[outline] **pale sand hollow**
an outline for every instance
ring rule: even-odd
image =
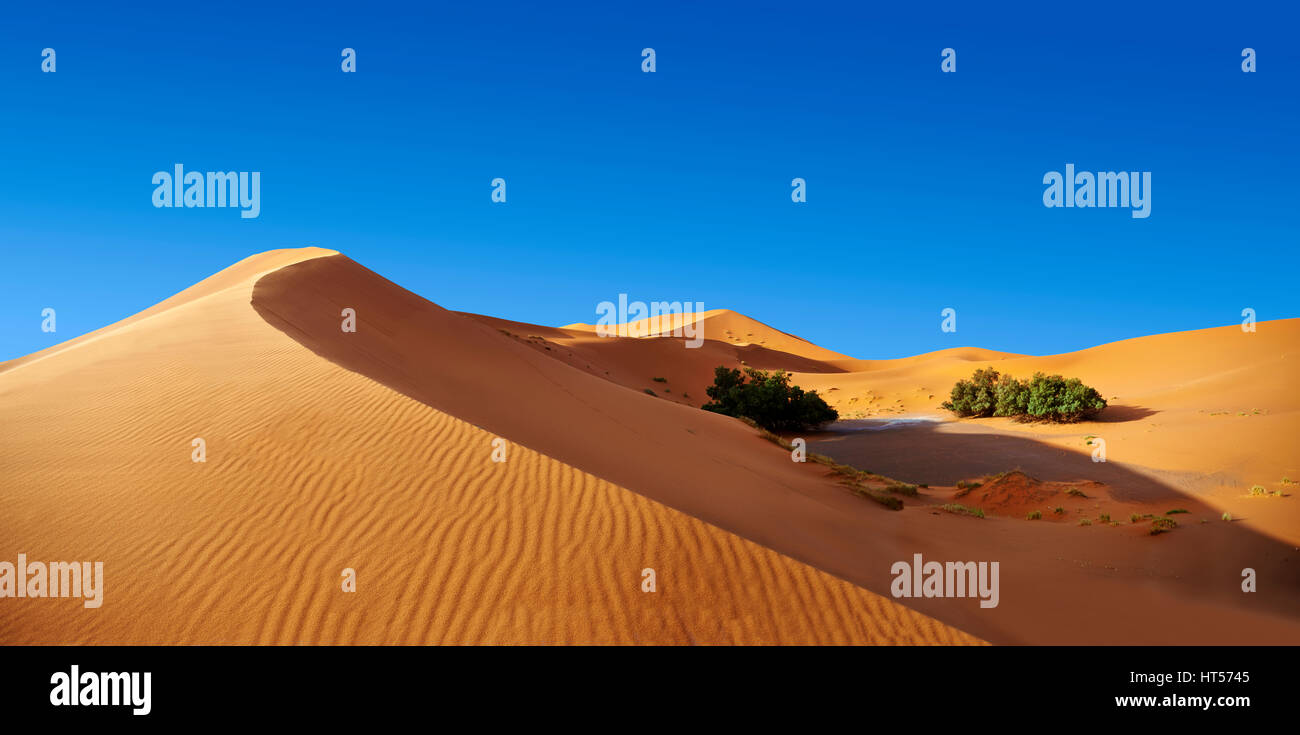
[[[0,643],[971,643],[979,639],[896,602],[644,496],[528,447],[538,431],[565,434],[599,411],[626,431],[580,438],[609,462],[663,465],[662,477],[703,493],[717,482],[742,496],[751,472],[744,453],[770,457],[774,448],[732,420],[701,414],[698,424],[732,438],[716,453],[687,426],[645,425],[620,409],[654,400],[600,380],[619,395],[564,393],[569,410],[551,400],[558,387],[549,366],[574,371],[533,351],[492,328],[421,302],[329,251],[306,249],[256,255],[129,320],[0,367],[0,560],[96,560],[105,562],[104,605],[91,611],[72,599],[0,599]],[[358,338],[359,357],[396,371],[406,391],[435,390],[488,406],[495,434],[320,356],[268,322],[279,311],[308,325],[318,316],[325,334]],[[656,437],[669,430],[695,442],[696,454],[682,467]],[[498,397],[484,386],[534,383],[540,378],[549,388],[539,406],[508,390]],[[321,269],[263,283],[260,305],[249,304],[260,278],[296,263]],[[463,363],[462,341],[487,348],[500,364]],[[343,336],[338,312],[344,304],[359,309],[359,333]],[[505,463],[491,463],[493,438],[509,438]],[[794,467],[802,482],[834,487],[813,469]],[[356,568],[358,592],[340,591],[340,572]],[[643,567],[657,570],[657,592],[641,591]],[[195,436],[207,443],[207,463],[190,461]],[[714,468],[702,480],[689,475],[700,464]],[[405,339],[404,330],[423,330],[425,339]],[[418,319],[427,308],[440,318]]]

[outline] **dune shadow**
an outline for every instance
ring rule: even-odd
[[[1295,620],[1300,606],[1300,578],[1295,569],[1295,544],[1275,539],[1236,523],[1223,522],[1220,510],[1203,500],[1181,476],[1193,473],[1164,472],[1115,462],[1094,462],[1090,452],[1074,451],[1027,437],[997,433],[984,426],[948,422],[918,422],[872,431],[826,431],[807,435],[808,450],[867,471],[908,483],[950,487],[961,480],[974,481],[1016,468],[1044,482],[1104,482],[1113,501],[1146,506],[1146,512],[1163,514],[1177,507],[1179,527],[1194,526],[1214,533],[1211,547],[1186,535],[1167,540],[1189,545],[1174,565],[1195,580],[1240,578],[1240,569],[1269,567],[1269,574],[1280,584],[1267,599],[1259,594],[1249,601]],[[1223,601],[1234,601],[1227,584],[1193,583],[1192,588]],[[1240,591],[1234,599],[1241,605]],[[1154,545],[1149,553],[1159,553]]]
[[[975,425],[934,422],[916,422],[876,431],[824,432],[809,437],[809,449],[860,468],[908,482],[946,485],[1017,469],[1043,481],[1097,481],[1110,486],[1117,499],[1138,502],[1186,498],[1187,494],[1150,474],[1113,462],[1094,461],[1090,453],[1073,451],[1033,439],[997,432]]]
[[[1111,405],[1104,409],[1090,421],[1097,423],[1120,423],[1140,420],[1157,414],[1159,411],[1141,406]]]

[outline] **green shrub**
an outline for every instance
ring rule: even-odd
[[[1107,406],[1106,402],[1096,390],[1083,384],[1079,379],[1038,373],[1028,380],[1021,380],[999,374],[994,368],[977,369],[970,380],[959,380],[942,406],[960,417],[1006,416],[1024,420],[1039,420],[1061,422],[1075,422],[1094,416]]]
[[[1062,515],[1066,513],[1065,509],[1061,506],[1058,506],[1053,509],[1054,514]]]
[[[811,429],[838,418],[838,412],[832,408],[814,391],[806,391],[790,384],[790,375],[781,370],[771,373],[747,367],[743,371],[720,366],[715,369],[715,382],[705,390],[711,401],[701,407],[706,410],[732,416],[750,418],[763,428],[773,431],[794,431]]]
[[[1221,520],[1229,522],[1233,521],[1232,520],[1232,515],[1228,512],[1224,512],[1221,517]]]
[[[1190,512],[1186,509],[1182,509],[1172,509],[1167,511],[1165,515],[1182,514],[1186,514]]]
[[[1098,517],[1099,522],[1106,523],[1110,523],[1111,521],[1110,515],[1106,513],[1101,513]]]
[[[887,491],[910,496],[918,496],[918,491],[917,486],[910,484],[898,482],[886,486],[884,489]]]
[[[652,390],[648,388],[647,388],[643,390],[643,392],[651,396],[656,396],[657,394]]]
[[[1091,519],[1084,518],[1079,520],[1078,525],[1081,526],[1088,526],[1092,525]]]
[[[1087,495],[1077,488],[1072,487],[1067,490],[1067,495],[1085,498],[1089,497]]]
[[[1152,524],[1150,534],[1155,535],[1172,530],[1178,526],[1177,522],[1170,518],[1164,517],[1160,517],[1152,519]]]
[[[942,509],[952,513],[968,515],[975,517],[981,518],[985,517],[983,510],[979,508],[975,508],[964,506],[960,504],[946,504],[941,506]]]
[[[1135,513],[1136,514],[1131,514],[1130,518],[1130,522],[1134,524],[1138,523],[1142,518],[1141,516]]]
[[[1037,520],[1041,519],[1042,515],[1041,511],[1036,510],[1031,512],[1026,515],[1027,520]]]
[[[854,483],[850,487],[851,491],[860,496],[868,498],[877,502],[891,510],[900,510],[904,507],[901,499],[867,486]]]
[[[971,381],[959,380],[953,387],[950,394],[950,400],[943,403],[942,407],[955,413],[959,416],[987,417],[994,414],[997,402],[996,393],[999,374],[994,368],[976,369]]]
[[[663,377],[655,377],[651,379],[655,382],[663,383],[667,383],[667,379]]]
[[[1250,490],[1250,494],[1253,496],[1262,496],[1267,494],[1267,490],[1262,486],[1258,485],[1254,485]]]

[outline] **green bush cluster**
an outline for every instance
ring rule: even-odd
[[[798,386],[790,384],[790,375],[781,370],[771,373],[748,367],[741,370],[720,366],[715,369],[714,383],[705,390],[711,400],[702,409],[731,416],[748,418],[769,431],[795,431],[813,428],[837,419],[839,413],[832,408],[814,391],[805,391]]]
[[[1097,390],[1085,385],[1078,379],[1037,373],[1030,379],[1024,380],[1001,374],[992,368],[982,368],[975,371],[971,379],[958,381],[951,391],[950,400],[943,403],[942,407],[962,417],[982,417],[997,416],[1012,417],[1023,420],[1040,420],[1060,422],[1075,422],[1094,416],[1108,405]]]

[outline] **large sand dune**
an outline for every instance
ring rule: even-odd
[[[311,249],[268,253],[248,259],[130,320],[0,367],[0,526],[7,560],[103,560],[106,580],[103,607],[91,610],[70,599],[0,599],[0,643],[847,642],[971,642],[976,639],[899,604],[516,443],[511,417],[533,411],[540,427],[575,426],[582,416],[551,415],[512,396],[498,405],[508,461],[491,463],[495,435],[314,354],[263,319],[279,312],[313,323],[298,307],[341,336],[338,302],[359,309],[358,349],[375,364],[410,369],[468,403],[492,403],[493,395],[461,382],[465,370],[502,384],[531,380],[530,350],[499,333],[419,300],[330,252]],[[458,364],[476,348],[497,348],[497,365]],[[304,260],[309,272],[295,271],[255,286],[263,275]],[[358,592],[341,592],[340,572],[357,570]],[[190,461],[195,436],[207,441],[207,462]],[[657,592],[642,592],[642,569],[657,573]],[[617,455],[629,446],[604,446],[588,435],[593,451]],[[439,319],[411,319],[424,309]]]
[[[123,323],[0,368],[1,534],[29,557],[105,560],[109,582],[104,607],[93,611],[59,600],[0,600],[0,641],[92,642],[773,642],[1300,643],[1300,569],[1292,498],[1252,507],[1245,522],[1191,524],[1155,538],[1134,527],[1082,527],[997,515],[979,520],[936,510],[979,463],[1028,464],[1047,483],[1094,478],[1088,502],[1071,499],[1071,512],[1156,512],[1178,505],[1207,520],[1226,500],[1196,485],[1232,460],[1275,475],[1291,463],[1287,441],[1267,432],[1294,430],[1294,397],[1269,401],[1298,337],[1294,321],[1262,323],[1254,347],[1232,341],[1226,329],[1149,338],[1046,359],[964,348],[894,361],[854,360],[729,311],[703,312],[704,346],[685,350],[682,337],[601,338],[585,325],[550,328],[450,312],[329,251],[303,250],[258,255]],[[931,424],[904,430],[839,431],[814,438],[820,452],[866,460],[866,469],[934,485],[895,513],[852,493],[823,464],[799,463],[740,421],[698,410],[714,367],[743,365],[795,371],[798,384],[821,389],[845,414],[876,418],[934,412],[953,380],[986,363],[1017,374],[1046,370],[1078,375],[1117,399],[1098,425],[1042,428],[996,421]],[[1002,567],[1000,605],[982,610],[974,599],[889,599],[890,566],[917,553],[937,561],[998,561]],[[1247,443],[1190,450],[1149,423],[1168,416],[1193,438],[1214,431],[1228,404],[1259,399]],[[1084,433],[1107,436],[1115,462],[1091,463]],[[988,503],[1014,508],[1024,487],[1002,484]],[[1247,597],[1238,586],[1247,565],[1268,582]],[[357,568],[359,592],[339,592],[339,570]],[[190,439],[208,440],[208,462],[190,462]],[[658,571],[659,591],[640,591],[645,566]],[[508,461],[490,462],[495,437],[509,441]],[[339,329],[343,308],[356,309],[357,332]]]

